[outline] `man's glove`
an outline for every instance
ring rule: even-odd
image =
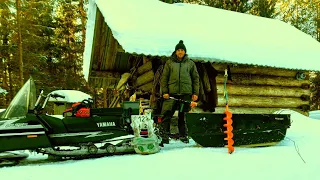
[[[164,94],[163,97],[165,99],[169,99],[169,94]]]
[[[193,96],[192,94],[192,101],[197,101],[198,100],[198,96],[194,94]]]
[[[196,108],[197,104],[196,102],[191,102],[190,105],[190,107],[194,108],[195,106]]]

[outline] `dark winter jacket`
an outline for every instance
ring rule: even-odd
[[[162,75],[160,85],[162,93],[162,94],[177,95],[193,95],[191,94],[199,95],[199,75],[196,67],[194,62],[187,57],[189,56],[185,55],[184,58],[180,61],[178,60],[175,54],[173,54],[165,64]]]

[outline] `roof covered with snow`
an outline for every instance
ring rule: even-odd
[[[57,94],[65,97],[63,98],[58,97],[56,98],[50,97],[49,101],[52,102],[66,102],[71,103],[80,102],[84,100],[88,100],[88,99],[92,98],[90,95],[80,91],[76,90],[57,90],[53,91],[49,94]]]
[[[87,29],[87,37],[84,58],[84,74],[87,79],[91,55],[91,51],[93,38],[96,7],[101,11],[115,38],[126,52],[148,55],[168,56],[172,54],[175,46],[180,40],[183,40],[190,58],[214,62],[223,61],[244,64],[254,64],[258,65],[293,69],[320,70],[320,63],[316,63],[320,60],[320,43],[308,35],[290,25],[279,20],[266,18],[200,5],[179,3],[173,4],[164,3],[158,0],[89,0],[89,7]]]

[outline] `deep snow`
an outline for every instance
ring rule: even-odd
[[[122,180],[135,179],[145,179],[162,180],[167,179],[172,180],[211,179],[231,179],[248,180],[252,179],[267,180],[293,180],[297,179],[312,180],[320,178],[318,171],[319,167],[320,156],[317,154],[320,135],[320,120],[315,120],[290,110],[282,110],[275,113],[291,113],[292,125],[288,130],[286,138],[276,146],[257,148],[235,148],[234,154],[228,154],[226,148],[206,148],[196,147],[194,140],[187,145],[177,141],[173,141],[158,153],[151,155],[140,155],[136,154],[117,156],[112,156],[94,159],[76,160],[57,162],[50,162],[45,160],[47,156],[33,154],[20,166],[0,168],[0,178],[14,180],[40,180],[75,179],[79,180],[98,179]]]

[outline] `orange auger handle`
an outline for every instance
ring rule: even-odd
[[[227,135],[227,137],[223,139],[227,141],[227,143],[226,147],[228,147],[228,153],[230,154],[234,152],[234,146],[233,148],[234,140],[231,138],[233,138],[233,134],[232,132],[233,128],[232,124],[233,122],[231,118],[232,118],[232,113],[229,111],[228,104],[226,106],[226,110],[225,112],[226,116],[227,117],[223,118],[226,122],[227,123],[222,126],[226,127],[227,130],[223,133]]]

